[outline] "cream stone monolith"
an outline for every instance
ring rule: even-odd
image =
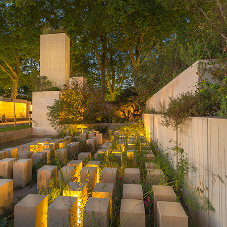
[[[88,184],[88,192],[92,192],[92,191],[95,186],[97,182],[97,167],[83,167],[80,173],[80,178],[81,182],[87,182]]]
[[[178,226],[183,227],[188,227],[188,217],[185,212],[182,206],[179,202],[172,202],[162,201],[158,201],[157,204],[157,222],[159,227],[166,227],[166,226],[170,227],[174,227]]]
[[[66,164],[68,161],[68,148],[61,148],[63,149],[59,149],[55,150],[55,155],[56,159],[58,159],[61,165],[62,164]]]
[[[78,201],[77,197],[62,196],[58,196],[50,205],[48,208],[47,213],[47,225],[50,226],[67,226],[71,227],[76,226],[78,222],[77,218],[78,212],[78,208],[77,203],[78,205]]]
[[[58,172],[58,177],[59,181],[63,180],[61,178],[61,174],[62,172],[63,176],[64,182],[68,182],[66,183],[78,181],[78,178],[76,174],[77,173],[76,171],[76,167],[72,166],[64,166],[61,168],[61,173],[60,170]]]
[[[103,168],[101,175],[102,175],[101,178],[101,182],[104,183],[114,183],[116,185],[117,169],[118,168],[110,168],[104,167],[106,168]]]
[[[78,154],[78,160],[83,160],[87,158],[91,158],[91,152],[82,152]]]
[[[41,190],[42,191],[47,191],[49,187],[49,184],[52,178],[55,178],[55,185],[57,185],[57,173],[58,167],[56,166],[50,165],[46,165],[41,168],[37,170],[37,191]]]
[[[123,184],[123,197],[121,198],[126,199],[138,199],[142,200],[143,198],[143,194],[142,185],[140,184]]]
[[[7,210],[8,209],[12,209],[13,207],[13,180],[11,179],[0,179],[0,207],[1,207]],[[4,212],[4,210],[2,209],[0,209],[0,216],[2,216]]]
[[[14,186],[21,186],[23,188],[25,187],[27,183],[29,183],[32,179],[32,160],[30,159],[21,159],[13,163],[13,182]]]
[[[161,183],[162,182],[164,182],[164,174],[162,170],[163,169],[148,169],[147,172],[147,184],[150,185],[157,185]]]
[[[120,217],[120,226],[123,227],[145,227],[145,212],[143,200],[133,199],[123,199],[121,200]]]
[[[86,227],[92,226],[96,226],[97,223],[99,223],[99,226],[105,227],[103,226],[108,226],[110,213],[110,199],[108,198],[98,198],[90,197],[87,202],[84,208],[83,217],[83,226]]]
[[[97,141],[98,145],[101,145],[102,143],[102,133],[97,133],[96,136],[97,137]]]
[[[34,227],[39,226],[47,227],[47,214],[48,200],[48,196],[44,195],[34,194],[29,194],[14,206],[14,225],[15,227],[34,226]]]
[[[39,160],[46,158],[45,163],[46,165],[47,161],[47,152],[38,152],[36,153],[35,153],[32,155],[33,165],[35,165],[39,162],[41,161]]]
[[[0,176],[1,176],[6,179],[12,179],[13,175],[13,164],[16,160],[16,158],[7,158],[0,160]]]
[[[139,184],[140,182],[140,173],[139,168],[125,168],[124,181],[125,184],[130,184],[135,183]]]

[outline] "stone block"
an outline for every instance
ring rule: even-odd
[[[182,206],[179,202],[172,202],[162,201],[158,201],[157,204],[157,222],[159,227],[166,227],[164,226],[173,227],[179,226],[182,227],[188,227],[188,218]]]
[[[61,169],[61,171],[63,175],[64,182],[70,183],[68,182],[74,182],[78,181],[77,170],[76,172],[76,167],[72,166],[63,166]],[[60,170],[58,172],[58,180],[60,181],[62,180]]]
[[[127,158],[130,159],[134,159],[134,151],[132,150],[128,150],[127,153]]]
[[[83,160],[87,158],[91,158],[91,152],[80,152],[82,153],[78,154],[78,160]]]
[[[44,195],[34,194],[29,194],[14,206],[14,225],[15,227],[34,226],[40,226],[46,227],[47,225],[47,214],[48,200],[48,196]]]
[[[98,145],[101,145],[103,143],[102,140],[102,133],[97,133],[96,136],[97,137],[97,141]]]
[[[100,198],[90,197],[87,202],[84,208],[83,217],[83,226],[85,227],[96,226],[98,222],[99,225],[98,226],[104,227],[108,226],[109,222],[110,204],[110,199],[108,198]]]
[[[6,158],[6,151],[0,151],[0,160]]]
[[[155,157],[153,153],[149,153],[145,155],[146,160],[149,162],[151,162]]]
[[[95,148],[99,147],[98,146],[98,141],[96,136],[94,136],[90,138],[95,140]]]
[[[112,202],[112,199],[114,191],[114,183],[97,183],[94,188],[92,193],[92,197],[103,198],[110,198]]]
[[[6,158],[17,158],[18,152],[18,148],[14,147],[15,148],[8,148],[3,150],[6,152]]]
[[[135,144],[136,141],[134,136],[129,136],[128,140],[128,144]]]
[[[42,152],[46,152],[47,154],[47,163],[49,163],[53,160],[55,156],[55,152],[53,148],[45,148],[47,149],[43,149]]]
[[[117,162],[121,162],[122,157],[122,153],[113,153],[115,157]]]
[[[111,149],[111,145],[107,144],[103,144],[105,145],[102,145],[102,149]]]
[[[43,149],[43,145],[41,144],[37,144],[35,145],[30,145],[30,151],[34,152],[35,153],[41,151]]]
[[[73,142],[69,144],[68,145],[68,153],[69,157],[70,157],[74,158],[76,153],[78,149],[79,142]]]
[[[19,152],[17,156],[18,156],[18,159],[32,159],[33,152],[27,151],[29,152],[23,151],[25,152]]]
[[[48,143],[53,145],[53,148],[54,150],[58,148],[58,142],[56,141],[51,141]],[[49,149],[51,149],[50,146]],[[45,149],[47,149],[46,147]],[[48,146],[48,145],[47,144],[47,146]]]
[[[0,179],[0,207],[2,207],[6,209],[12,209],[13,207],[13,180],[11,179]],[[3,212],[2,208],[1,210],[0,208],[0,216],[2,216]]]
[[[14,186],[21,186],[23,188],[25,187],[27,183],[31,182],[32,178],[32,160],[30,159],[21,159],[13,163],[13,182]]]
[[[157,185],[161,183],[162,182],[164,182],[164,174],[162,170],[160,169],[148,169],[147,172],[147,184],[150,185]]]
[[[102,183],[114,183],[116,185],[117,169],[118,168],[103,168],[102,172],[101,176],[102,174],[101,179]]]
[[[48,143],[43,145],[43,149],[53,149],[54,148],[55,150],[55,144],[53,143]]]
[[[92,151],[95,151],[95,140],[93,139],[88,139],[87,138],[86,143],[92,147]]]
[[[124,181],[125,184],[130,184],[135,183],[139,184],[140,182],[140,173],[139,168],[125,168]]]
[[[58,159],[61,164],[66,164],[68,161],[68,149],[66,148],[62,149],[59,149],[55,150],[55,158]]]
[[[61,149],[63,149],[67,147],[65,146],[69,143],[65,142],[59,142],[59,146],[58,144],[60,150]]]
[[[137,199],[142,200],[143,198],[143,194],[142,185],[140,184],[123,184],[123,199]]]
[[[156,224],[157,222],[157,201],[161,201],[176,202],[177,198],[177,197],[172,187],[170,186],[154,185],[152,187],[154,194],[154,219]]]
[[[160,166],[157,164],[153,162],[145,162],[145,165],[146,169],[160,169]]]
[[[136,145],[134,144],[128,144],[128,150],[135,150],[136,149]]]
[[[12,179],[13,177],[13,164],[16,160],[16,158],[7,158],[0,160],[0,176],[1,176],[6,179]]]
[[[120,226],[125,227],[145,227],[145,212],[143,200],[131,199],[123,199],[121,200],[120,217]]]
[[[49,208],[48,206],[47,217],[47,225],[50,226],[68,226],[70,227],[77,226],[78,220],[77,221],[78,210],[77,205],[78,201],[77,197],[59,196],[50,204]]]
[[[118,138],[119,136],[119,131],[115,131],[114,133],[114,137]]]
[[[81,182],[87,182],[88,184],[88,191],[89,193],[92,192],[92,191],[95,186],[97,182],[97,167],[83,167],[80,173],[80,178]]]
[[[93,133],[89,133],[88,135],[88,139],[90,139],[95,136],[95,133],[91,132]]]
[[[80,136],[80,140],[82,141],[86,141],[87,139],[87,133],[81,133]]]
[[[101,179],[101,174],[99,164],[100,166],[101,161],[92,160],[88,162],[86,166],[87,167],[97,167],[97,183],[99,183]]]
[[[50,165],[46,165],[41,168],[37,170],[37,191],[42,190],[40,191],[45,191],[47,192],[49,187],[48,187],[50,182],[52,178],[55,178],[55,185],[57,185],[57,173],[58,167],[56,166]]]
[[[47,152],[38,152],[36,153],[35,153],[32,155],[33,165],[36,165],[41,159],[46,158],[47,158]]]
[[[81,160],[71,160],[68,164],[67,162],[67,166],[74,166],[74,167],[76,171],[76,176],[78,180],[77,180],[79,183],[80,179],[80,171],[82,170],[83,166],[83,161]]]

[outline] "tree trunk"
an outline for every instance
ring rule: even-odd
[[[18,87],[19,85],[19,80],[17,79],[13,79],[13,82],[11,95],[11,99],[16,99]]]

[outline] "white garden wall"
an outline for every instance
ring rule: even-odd
[[[177,162],[176,156],[173,156],[173,152],[170,148],[178,144],[178,145],[184,149],[184,154],[188,154],[189,162],[197,168],[196,172],[189,171],[188,176],[188,181],[194,190],[199,190],[201,198],[206,197],[208,198],[215,210],[216,211],[206,210],[208,211],[198,210],[194,210],[191,212],[191,216],[198,226],[205,227],[222,227],[227,226],[227,120],[225,119],[201,117],[191,118],[185,122],[183,126],[178,130],[174,130],[161,125],[162,115],[156,114],[144,114],[143,118],[147,136],[149,139],[158,140],[158,142],[164,150],[172,155],[175,166]]]

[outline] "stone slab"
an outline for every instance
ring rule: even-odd
[[[80,136],[80,140],[82,141],[86,141],[87,139],[87,133],[81,133]]]
[[[47,214],[48,200],[48,196],[44,195],[34,194],[29,194],[14,206],[14,225],[15,227],[34,226],[40,226],[47,227]]]
[[[15,148],[8,148],[3,150],[6,152],[6,157],[9,158],[17,158],[18,152],[18,148],[14,147]]]
[[[86,143],[92,147],[92,151],[95,151],[95,140],[93,139],[88,139],[87,138]]]
[[[97,141],[98,145],[101,145],[103,143],[102,138],[102,133],[97,133],[96,136],[97,137]]]
[[[76,167],[72,166],[63,166],[61,169],[61,171],[59,169],[58,174],[58,179],[59,181],[64,180],[65,183],[74,182],[78,181],[78,177],[77,173],[79,172],[76,171]],[[61,178],[61,174],[62,172],[63,178],[63,179]]]
[[[55,158],[57,158],[59,160],[60,164],[67,164],[68,160],[68,149],[66,148],[62,148],[64,149],[59,149],[55,150]]]
[[[0,151],[0,160],[6,158],[6,151]]]

